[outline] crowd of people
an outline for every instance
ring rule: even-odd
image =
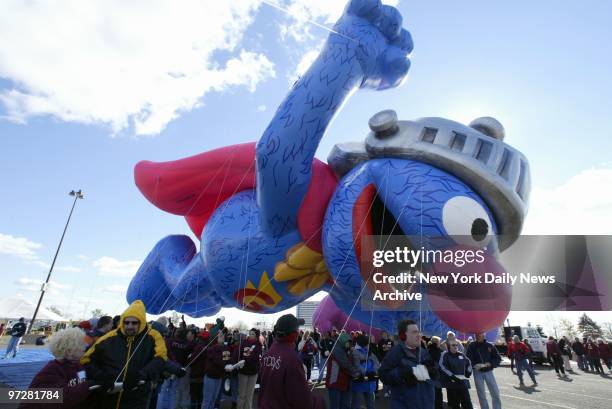
[[[473,408],[469,392],[473,380],[481,409],[501,408],[500,394],[494,373],[502,360],[497,348],[485,339],[485,334],[476,334],[475,340],[464,344],[450,331],[444,341],[438,337],[425,338],[415,321],[406,320],[399,323],[396,334],[381,333],[378,339],[369,334],[334,330],[323,334],[316,331],[299,331],[304,322],[289,314],[278,319],[272,331],[249,330],[246,334],[227,328],[223,317],[219,317],[211,328],[201,329],[182,321],[176,326],[164,316],[147,324],[144,304],[135,300],[120,317],[103,316],[86,332],[81,326],[60,331],[51,338],[48,348],[55,357],[32,379],[31,388],[63,388],[63,408],[216,409],[225,400],[225,405],[242,409],[252,409],[257,385],[257,407],[261,409],[308,408],[355,409],[373,409],[377,399],[389,399],[390,408],[443,408],[444,392],[450,408]],[[575,358],[581,370],[603,373],[601,361],[611,370],[609,345],[603,341],[556,339],[550,338],[547,352],[560,377],[572,369],[567,358]],[[537,386],[531,359],[532,351],[529,344],[515,337],[509,345],[508,354],[522,386],[524,371]],[[329,404],[314,388],[325,384]],[[42,408],[44,404],[23,403],[20,407],[24,409]]]

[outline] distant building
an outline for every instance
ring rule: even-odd
[[[313,328],[312,317],[314,312],[316,308],[320,302],[316,301],[305,301],[297,305],[297,318],[301,318],[305,320],[305,328]]]

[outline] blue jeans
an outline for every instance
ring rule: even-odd
[[[526,358],[519,360],[516,363],[516,367],[517,373],[520,383],[523,383],[523,370],[526,370],[530,377],[534,384],[535,383],[536,383],[535,375],[531,366]]]
[[[351,393],[350,391],[341,391],[333,389],[328,389],[328,393],[329,399],[330,409],[350,409]]]
[[[352,396],[351,407],[353,409],[361,409],[362,398],[365,402],[367,409],[375,409],[374,397],[374,393],[366,392],[352,392]]]
[[[13,336],[11,336],[6,351],[5,357],[8,357],[11,352],[13,353],[13,357],[15,357],[17,353],[19,348],[19,344],[21,340],[21,337]]]
[[[492,370],[487,372],[476,371],[474,373],[474,380],[481,409],[489,409],[489,405],[487,401],[485,386],[486,385],[491,395],[493,409],[502,409],[499,389]]]
[[[160,388],[159,393],[157,400],[157,409],[175,409],[176,391],[176,383],[177,383],[175,378],[167,378],[163,383]]]
[[[578,355],[577,353],[577,362],[579,369],[583,370],[584,371],[588,370],[588,366],[587,362],[586,357],[585,355]]]
[[[223,378],[217,379],[210,378],[205,375],[203,385],[203,400],[201,409],[214,409],[217,398],[223,382]]]

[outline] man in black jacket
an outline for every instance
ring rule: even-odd
[[[501,364],[501,357],[495,346],[485,340],[485,333],[476,333],[476,341],[471,343],[468,348],[466,355],[470,360],[473,368],[474,380],[481,409],[489,409],[489,405],[487,401],[485,386],[487,387],[492,398],[492,403],[493,409],[501,409],[501,402],[499,389],[492,370]]]
[[[580,369],[584,371],[588,371],[588,367],[586,357],[586,351],[583,344],[580,341],[578,337],[575,337],[575,341],[573,342],[571,346],[572,350],[576,353],[577,357],[577,363]]]
[[[93,380],[95,384],[101,385],[97,399],[99,409],[105,408],[145,409],[151,389],[151,381],[156,380],[163,369],[167,358],[167,351],[165,343],[159,332],[149,326],[146,321],[145,305],[139,300],[135,300],[121,316],[118,328],[109,332],[100,338],[85,354],[81,360],[81,364],[86,368],[87,379]]]
[[[20,318],[18,323],[14,324],[10,332],[11,338],[9,341],[4,358],[8,358],[11,353],[13,354],[13,359],[16,355],[18,350],[19,344],[26,331],[27,326],[23,317]]]

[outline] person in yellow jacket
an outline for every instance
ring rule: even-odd
[[[81,359],[81,364],[85,367],[87,379],[93,380],[93,384],[98,385],[96,400],[98,409],[142,409],[146,408],[148,399],[151,392],[151,382],[156,381],[164,367],[167,356],[167,351],[165,343],[159,332],[148,325],[146,321],[146,312],[144,304],[140,300],[136,300],[125,310],[121,317],[118,328],[109,332],[97,340]]]

